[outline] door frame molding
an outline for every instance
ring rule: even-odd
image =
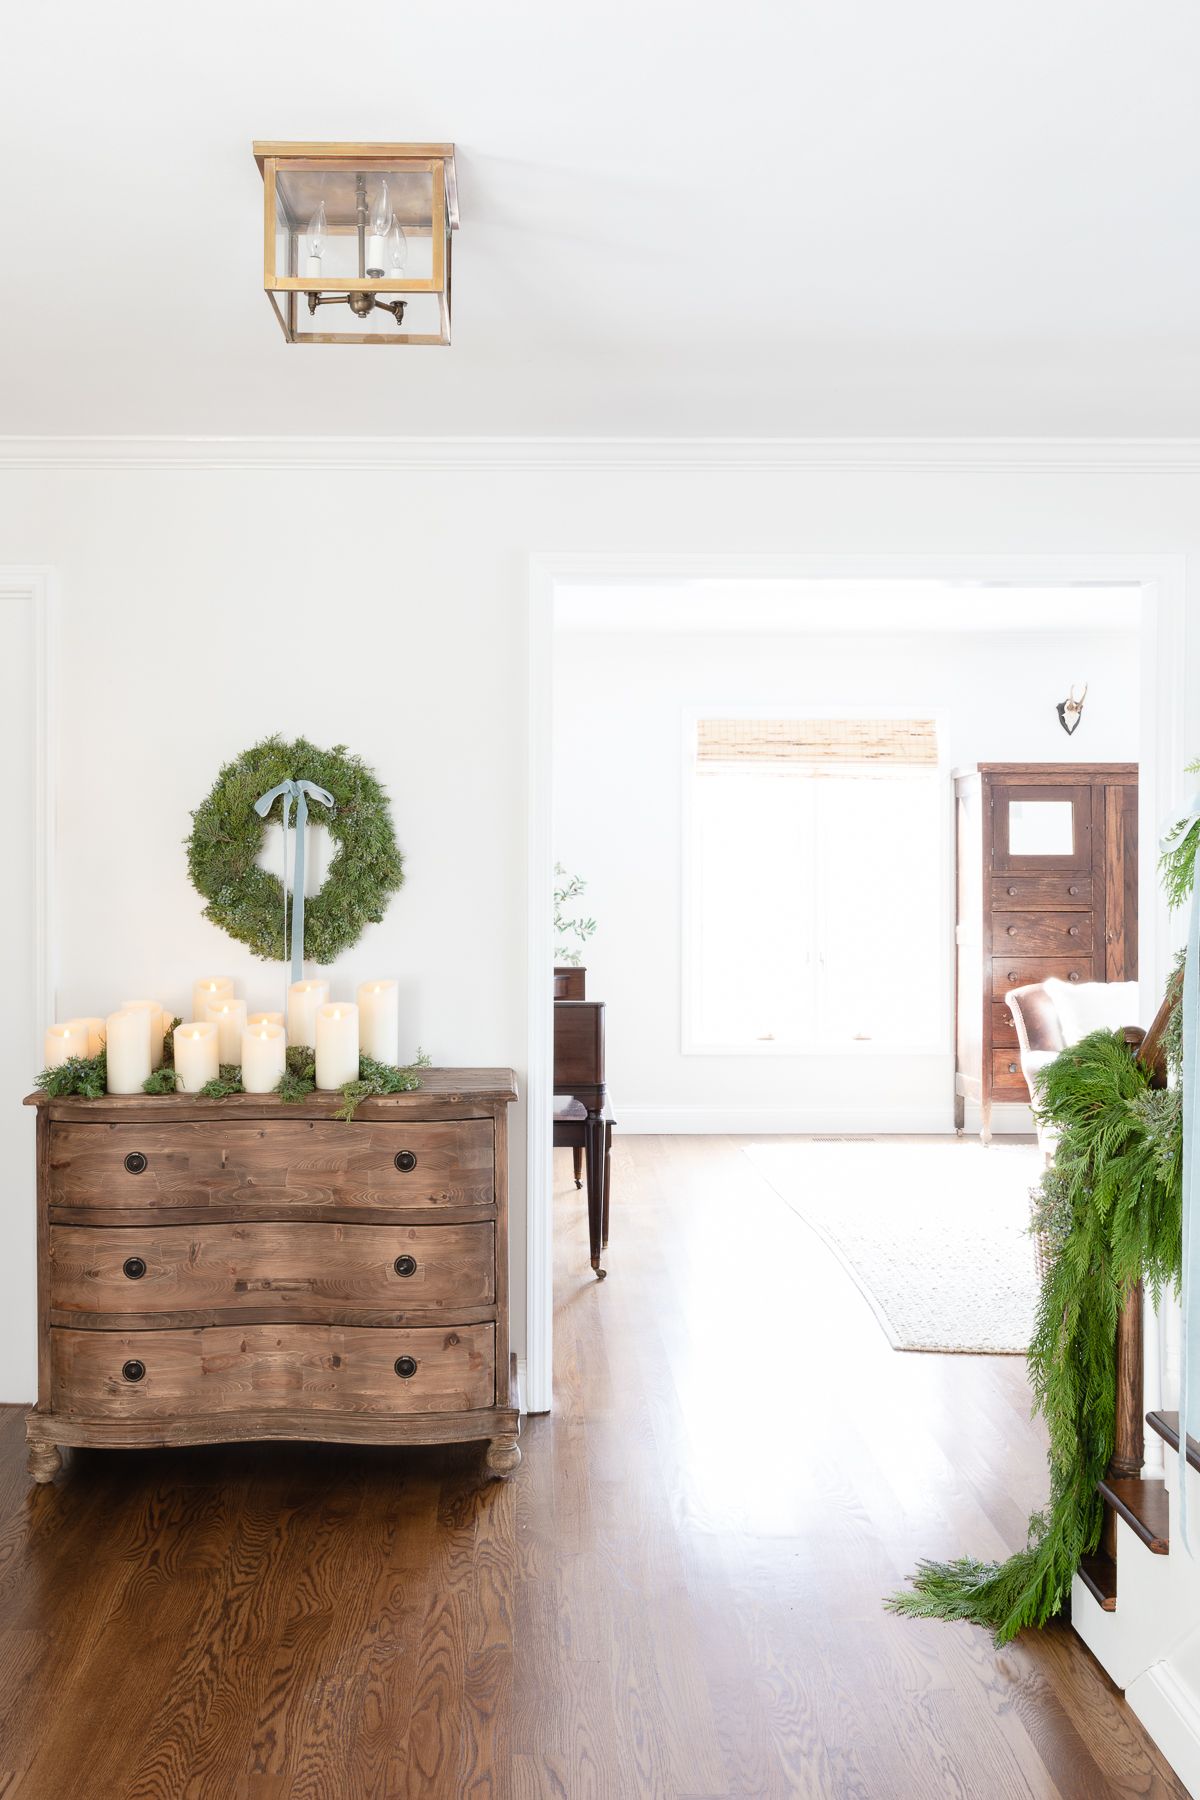
[[[553,960],[552,880],[553,876],[553,653],[555,588],[560,581],[605,583],[698,579],[915,579],[1020,586],[1134,584],[1142,589],[1139,754],[1139,933],[1143,1011],[1162,987],[1179,930],[1159,906],[1154,853],[1163,822],[1183,800],[1186,603],[1186,556],[1172,553],[1105,553],[870,555],[795,553],[545,553],[530,555],[528,584],[527,943],[527,1053],[526,1351],[521,1398],[528,1412],[550,1411],[552,1400],[553,1256],[552,1104]]]
[[[0,566],[0,605],[13,602],[28,604],[32,616],[33,664],[33,720],[32,773],[33,865],[29,873],[34,936],[32,945],[35,1043],[30,1046],[31,1070],[41,1066],[44,1030],[54,1020],[58,966],[56,866],[56,822],[58,774],[57,733],[57,600],[54,571],[44,566]]]

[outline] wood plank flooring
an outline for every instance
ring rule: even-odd
[[[0,1795],[5,1800],[455,1800],[461,1796],[700,1800],[934,1800],[1183,1800],[1184,1793],[1100,1669],[1066,1628],[1028,1636],[999,1654],[977,1630],[893,1620],[879,1603],[923,1553],[1000,1554],[1022,1542],[1027,1511],[1044,1496],[1044,1461],[1019,1359],[894,1354],[839,1264],[754,1171],[733,1139],[616,1139],[609,1280],[591,1278],[584,1210],[561,1152],[557,1276],[557,1413],[526,1422],[523,1467],[508,1485],[482,1483],[478,1448],[410,1451],[280,1446],[72,1454],[54,1486],[27,1485],[19,1410],[0,1417]]]

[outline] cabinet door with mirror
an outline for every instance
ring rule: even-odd
[[[997,786],[993,792],[993,869],[998,873],[1038,873],[1091,868],[1093,785],[1074,785]]]

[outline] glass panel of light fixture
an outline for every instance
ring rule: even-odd
[[[440,313],[438,296],[432,293],[405,294],[404,318],[398,324],[390,312],[377,306],[360,318],[346,304],[321,306],[315,313],[310,310],[305,293],[295,295],[296,336],[301,339],[315,335],[338,340],[352,341],[367,335],[384,339],[414,335],[437,340],[440,335]]]
[[[360,278],[358,224],[360,189],[366,212],[364,243],[364,279],[429,279],[432,274],[432,212],[433,178],[431,172],[398,169],[318,170],[280,166],[276,174],[276,214],[277,218],[276,275],[294,274],[325,287]]]

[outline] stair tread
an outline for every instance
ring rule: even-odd
[[[1117,1579],[1115,1561],[1100,1550],[1082,1558],[1078,1574],[1103,1610],[1111,1612],[1116,1610]]]
[[[1104,1478],[1098,1485],[1101,1496],[1125,1521],[1138,1537],[1154,1554],[1165,1555],[1169,1553],[1169,1502],[1164,1481],[1133,1476]]]
[[[1176,1451],[1179,1447],[1179,1415],[1177,1411],[1153,1411],[1147,1414],[1147,1421],[1153,1430]],[[1195,1438],[1188,1435],[1187,1459],[1190,1466],[1200,1472],[1200,1445]]]

